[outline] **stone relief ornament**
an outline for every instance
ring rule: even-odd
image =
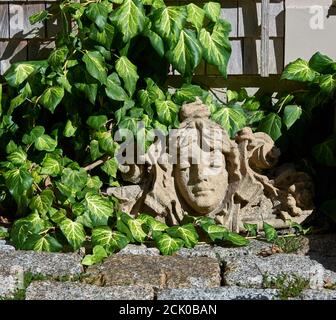
[[[211,120],[208,108],[198,99],[193,103],[185,104],[180,111],[181,124],[179,128],[173,131],[166,137],[158,139],[152,144],[142,160],[142,164],[124,164],[120,166],[124,180],[135,184],[129,186],[108,188],[107,193],[119,199],[120,209],[135,216],[140,213],[148,213],[169,225],[178,225],[186,215],[211,217],[232,231],[238,232],[244,230],[243,223],[257,224],[261,230],[264,221],[277,228],[286,228],[291,221],[301,223],[313,212],[313,184],[309,176],[302,172],[298,172],[290,165],[275,167],[280,154],[272,139],[265,133],[253,133],[250,128],[244,128],[236,134],[235,138],[231,139],[223,128]]]

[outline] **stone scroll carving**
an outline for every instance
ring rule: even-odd
[[[302,172],[297,172],[290,164],[277,168],[276,164],[280,154],[272,139],[265,133],[253,133],[250,128],[245,128],[238,132],[234,139],[230,139],[226,131],[210,119],[210,111],[199,99],[195,102],[183,105],[180,114],[181,126],[166,138],[157,140],[148,150],[141,165],[120,165],[124,180],[137,184],[116,188],[109,188],[107,192],[119,199],[121,209],[135,216],[140,213],[149,213],[170,225],[179,224],[186,215],[213,217],[217,222],[236,232],[244,230],[243,223],[256,223],[261,230],[264,221],[278,228],[288,227],[290,220],[300,223],[313,212],[313,184],[309,176]]]

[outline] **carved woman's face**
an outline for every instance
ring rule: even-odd
[[[176,172],[175,174],[177,186],[180,193],[190,207],[200,214],[207,214],[219,207],[225,195],[228,184],[228,175],[225,164],[225,159],[223,154],[220,150],[216,150],[209,152],[205,152],[199,149],[201,161],[192,160],[191,158],[185,160],[176,165]]]

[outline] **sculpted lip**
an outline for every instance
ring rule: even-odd
[[[193,189],[193,193],[196,194],[206,193],[214,191],[214,188],[207,186],[195,186]]]

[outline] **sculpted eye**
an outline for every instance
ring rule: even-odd
[[[180,170],[186,170],[190,168],[190,164],[188,163],[180,163],[179,168],[180,166]]]

